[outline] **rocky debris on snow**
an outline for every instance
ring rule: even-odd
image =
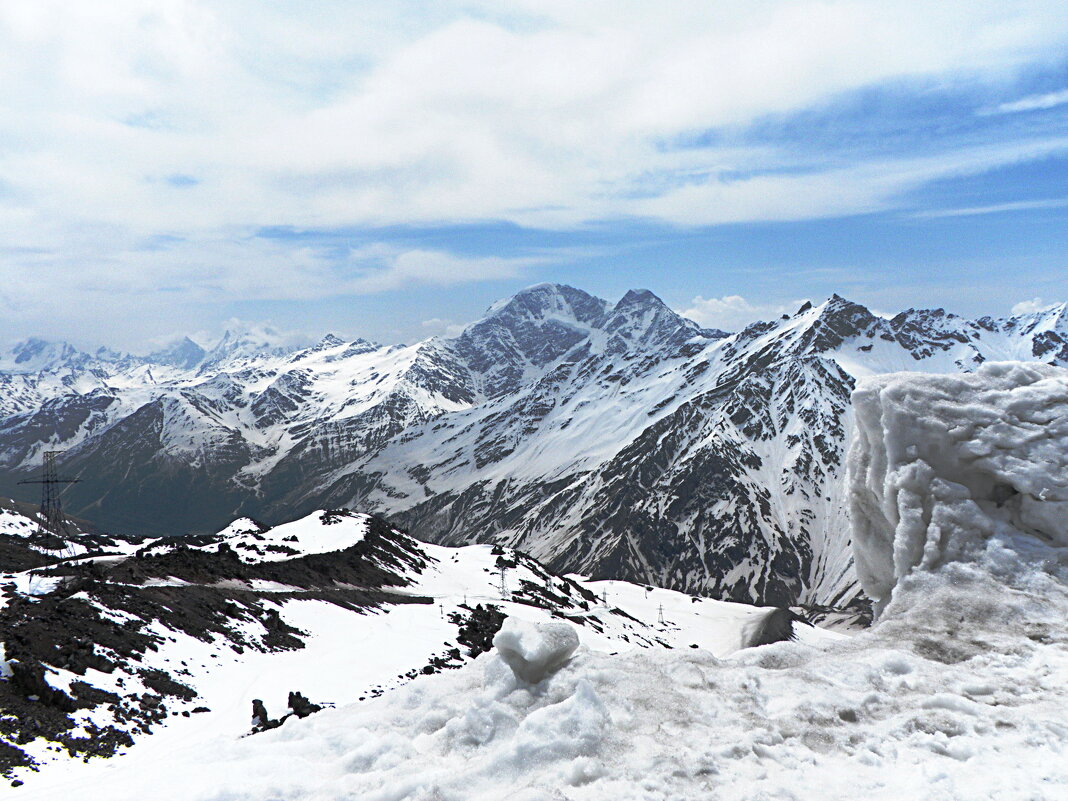
[[[273,728],[281,725],[281,721],[271,719],[261,698],[252,700],[252,732],[255,733]]]
[[[333,509],[273,527],[248,519],[237,520],[218,534],[133,542],[114,540],[107,551],[92,551],[1,581],[0,638],[6,649],[0,692],[5,707],[18,712],[0,721],[0,740],[9,744],[0,769],[20,781],[39,768],[38,785],[61,766],[60,749],[79,758],[140,751],[129,747],[149,734],[164,739],[203,724],[191,719],[213,707],[208,730],[231,736],[250,730],[244,712],[256,697],[254,728],[260,732],[324,705],[308,698],[330,698],[340,703],[372,701],[434,673],[457,674],[471,659],[485,658],[506,619],[573,622],[583,641],[611,651],[634,647],[669,649],[693,644],[727,654],[743,646],[741,628],[766,611],[646,586],[555,576],[529,555],[507,547],[473,546],[455,549],[419,543],[381,520]],[[531,676],[558,669],[554,658],[534,659],[535,647],[524,640],[514,645],[519,672]],[[276,682],[272,665],[301,665],[296,683],[309,693],[291,692],[288,712],[272,705],[290,682]],[[11,680],[22,664],[34,667],[34,676]],[[266,547],[281,542],[299,555],[281,555]],[[246,664],[254,671],[249,684],[239,678]],[[243,687],[240,704],[233,704],[234,686]]]
[[[777,607],[769,610],[743,627],[742,635],[743,647],[748,648],[796,639],[793,624],[797,617],[791,610]]]
[[[303,718],[322,710],[325,706],[311,702],[298,691],[291,691],[288,697],[288,706],[295,716],[299,718]]]
[[[458,626],[457,642],[466,647],[468,656],[473,658],[492,649],[494,637],[500,629],[506,617],[498,606],[477,604],[472,608],[466,613],[453,613],[450,618],[451,622]]]
[[[253,526],[220,535],[177,538],[162,543],[108,538],[77,539],[86,549],[81,557],[34,569],[43,590],[23,592],[14,583],[6,585],[0,615],[0,641],[3,645],[5,679],[0,681],[0,774],[7,775],[15,768],[34,764],[25,747],[39,738],[58,744],[76,757],[111,756],[170,716],[207,710],[194,705],[198,695],[179,672],[144,666],[170,635],[181,634],[206,643],[224,644],[238,654],[247,649],[269,652],[304,648],[303,632],[283,621],[276,603],[292,597],[320,600],[354,610],[373,610],[385,604],[429,603],[429,599],[394,591],[410,582],[406,572],[427,566],[428,558],[414,541],[379,519],[332,509],[314,520],[325,531],[336,532],[341,522],[360,527],[357,536],[331,534],[325,546],[315,536],[317,528],[306,526],[304,549],[279,560],[273,553],[254,561],[239,555],[227,539],[263,535],[269,528]],[[301,718],[318,708],[297,691],[290,696],[291,714]],[[118,678],[121,688],[104,691],[93,685],[89,676],[97,673]],[[75,676],[66,690],[55,684],[59,674]],[[351,542],[336,552],[322,549]],[[15,539],[0,533],[0,542]]]
[[[314,703],[310,701],[298,691],[290,691],[288,698],[288,712],[276,719],[269,717],[266,707],[261,699],[253,699],[252,704],[253,709],[251,734],[258,733],[280,727],[287,720],[294,717],[299,719],[307,717],[326,708],[328,705]]]

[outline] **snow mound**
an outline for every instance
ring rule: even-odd
[[[932,571],[947,563],[975,561],[989,557],[991,542],[1018,555],[1048,559],[1050,549],[1068,546],[1068,371],[1043,364],[1007,362],[983,364],[975,373],[959,375],[901,373],[865,378],[852,394],[857,424],[849,458],[849,492],[854,556],[861,585],[881,611],[897,584],[914,570]]]
[[[573,627],[565,623],[549,622],[539,624],[508,618],[494,638],[493,643],[500,657],[509,667],[517,679],[532,684],[540,682],[567,662],[579,645],[579,637]]]

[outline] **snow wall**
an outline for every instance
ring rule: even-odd
[[[915,570],[934,570],[948,562],[978,560],[992,540],[1018,554],[1044,559],[1050,550],[1068,546],[1068,370],[1037,363],[985,363],[975,373],[943,375],[900,373],[863,378],[853,393],[856,427],[848,461],[848,487],[854,560],[861,584],[881,612],[899,581]]]

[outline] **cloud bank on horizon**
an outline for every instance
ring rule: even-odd
[[[299,320],[304,304],[332,298],[470,285],[470,299],[571,267],[583,273],[569,280],[608,295],[615,288],[611,259],[632,265],[623,279],[658,287],[667,270],[677,275],[665,293],[704,315],[776,308],[808,293],[802,280],[771,282],[780,294],[708,268],[709,253],[724,252],[745,270],[775,266],[767,253],[758,266],[745,254],[754,227],[832,225],[829,236],[848,237],[851,217],[890,215],[908,225],[1011,215],[1064,216],[1068,207],[1068,11],[1063,2],[782,1],[670,4],[504,0],[442,4],[319,1],[296,5],[185,0],[126,0],[89,4],[15,0],[0,7],[0,318],[10,329],[54,324],[57,316],[87,335],[117,332],[120,345],[162,334],[181,317],[191,331],[239,313]],[[439,294],[457,308],[413,309],[409,332],[425,320],[467,314],[459,295]],[[899,277],[868,263],[868,299],[877,303]],[[735,240],[710,239],[697,253],[683,241],[694,232],[725,231]],[[1057,285],[1017,287],[1020,298],[1065,291]],[[855,263],[824,253],[828,267],[849,272]],[[648,242],[672,241],[653,257]],[[703,277],[685,259],[706,265]]]

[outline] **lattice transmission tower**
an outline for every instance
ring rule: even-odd
[[[42,488],[42,498],[38,523],[37,536],[42,538],[52,535],[62,538],[73,533],[62,509],[60,497],[65,486],[79,482],[78,478],[59,478],[56,466],[56,456],[64,451],[45,451],[43,457],[43,472],[41,478],[21,480],[18,484],[40,484]]]

